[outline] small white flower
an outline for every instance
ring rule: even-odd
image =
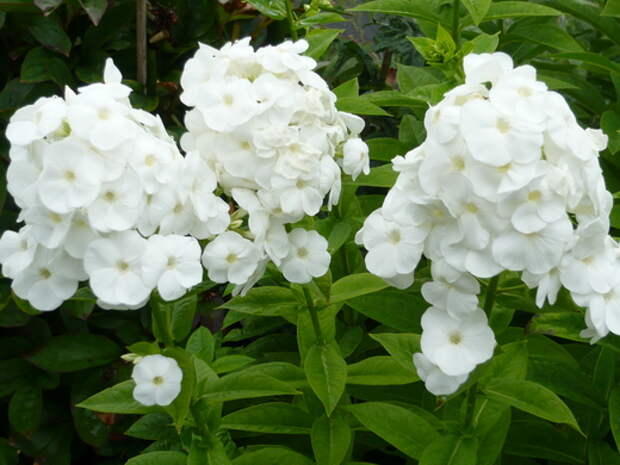
[[[421,321],[423,330],[421,338],[421,346],[423,354],[427,357],[430,362],[438,366],[441,371],[450,376],[460,376],[469,374],[477,365],[489,360],[492,356],[496,342],[493,332],[488,326],[486,314],[480,309],[475,310],[461,319],[452,318],[446,311],[431,307],[423,315]]]
[[[366,175],[370,173],[369,156],[369,149],[366,143],[357,137],[353,139],[349,139],[343,146],[343,171],[355,180],[362,172]]]
[[[218,236],[206,246],[202,258],[202,262],[207,270],[209,278],[213,281],[218,283],[229,282],[239,285],[245,284],[254,273],[258,266],[259,260],[259,252],[255,244],[236,233],[237,232],[227,231]]]
[[[439,367],[431,362],[424,354],[420,353],[413,354],[413,362],[416,368],[419,377],[424,381],[426,389],[433,394],[437,396],[443,396],[452,394],[457,391],[460,386],[467,380],[468,375],[450,376],[441,371]]]
[[[153,289],[145,283],[142,271],[142,260],[146,246],[146,240],[135,231],[131,230],[112,234],[108,237],[96,240],[87,248],[84,258],[84,267],[90,278],[90,285],[93,291],[98,298],[110,305],[135,305],[145,300]]]
[[[478,300],[477,296],[480,291],[480,287],[478,282],[472,275],[465,273],[461,273],[451,267],[447,264],[440,261],[434,261],[432,265],[433,281],[424,283],[421,289],[422,295],[426,301],[435,307],[446,310],[452,317],[457,318],[465,317],[478,307]]]
[[[288,254],[283,259],[279,267],[287,280],[296,283],[307,283],[311,281],[313,277],[319,277],[325,274],[329,268],[331,257],[327,250],[328,246],[327,240],[315,231],[307,231],[301,228],[297,228],[292,231],[288,235],[290,246]]]
[[[200,262],[201,250],[196,238],[176,235],[163,236],[155,234],[148,239],[142,262],[143,277],[146,282],[156,286],[161,297],[167,301],[175,300],[183,296],[188,289],[200,283],[202,279],[203,270]]]
[[[29,226],[24,226],[17,232],[8,230],[3,233],[0,239],[0,263],[2,266],[2,272],[4,276],[9,278],[14,279],[32,263],[38,244],[32,235]]]
[[[66,114],[66,103],[60,98],[55,96],[53,97],[43,97],[39,99],[33,104],[20,108],[11,118],[6,130],[6,137],[12,144],[24,146],[28,145],[37,140],[41,139],[58,130],[62,124]]]
[[[175,359],[157,354],[143,357],[133,368],[132,377],[136,385],[133,391],[133,395],[134,399],[143,405],[148,406],[158,405],[161,406],[169,406],[181,392],[181,384],[183,377],[183,373]]]
[[[86,277],[81,262],[70,257],[62,250],[52,250],[42,247],[38,247],[31,264],[15,277],[12,284],[12,288],[17,296],[30,302],[33,307],[41,311],[50,311],[57,308],[74,294],[78,287],[78,282]]]

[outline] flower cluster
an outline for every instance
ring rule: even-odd
[[[74,294],[80,280],[88,279],[103,308],[130,308],[144,305],[154,287],[167,300],[179,298],[187,289],[201,282],[200,248],[196,239],[184,236],[189,234],[199,239],[209,238],[225,230],[230,222],[227,203],[214,195],[216,180],[213,173],[196,153],[183,157],[159,118],[132,107],[128,99],[131,89],[121,83],[121,74],[109,59],[104,70],[104,81],[81,88],[77,94],[67,87],[64,99],[59,97],[42,98],[33,104],[20,109],[11,118],[6,134],[11,143],[8,187],[21,211],[18,219],[26,224],[18,232],[6,231],[0,241],[0,258],[3,274],[13,280],[12,287],[17,296],[27,300],[36,308],[43,311],[55,309]]]
[[[422,354],[416,354],[415,363],[429,390],[437,394],[453,393],[476,365],[491,358],[495,342],[484,313],[478,309],[478,278],[490,278],[505,270],[520,272],[527,286],[538,289],[537,304],[554,303],[561,284],[570,290],[577,303],[588,307],[586,319],[589,337],[602,337],[610,331],[620,333],[620,313],[616,304],[620,301],[620,274],[610,270],[618,270],[618,245],[608,235],[612,196],[606,189],[597,154],[606,148],[607,140],[601,131],[581,128],[564,98],[536,79],[536,70],[530,66],[515,67],[510,57],[502,53],[465,56],[465,83],[446,93],[442,102],[428,109],[424,121],[428,136],[424,143],[403,157],[393,159],[394,168],[400,175],[381,208],[371,214],[355,239],[369,250],[365,260],[368,270],[402,289],[413,283],[413,273],[422,255],[431,260],[433,281],[422,286],[423,296],[434,306],[423,316]]]
[[[4,275],[12,279],[14,293],[42,311],[54,310],[74,294],[80,281],[88,279],[101,307],[112,309],[142,308],[155,288],[164,300],[174,300],[202,281],[200,240],[209,240],[201,259],[211,281],[236,284],[235,293],[247,291],[262,275],[271,259],[289,281],[303,283],[326,273],[330,262],[326,240],[315,231],[285,227],[319,211],[327,194],[329,207],[339,200],[342,170],[354,176],[369,170],[368,147],[357,137],[365,125],[360,118],[336,111],[335,96],[313,70],[317,63],[301,54],[309,45],[304,41],[254,50],[247,39],[224,46],[221,51],[202,45],[195,57],[189,60],[182,76],[183,102],[195,108],[186,113],[187,132],[181,141],[187,155],[183,156],[157,116],[133,108],[128,99],[131,89],[121,83],[122,75],[109,59],[105,65],[104,82],[65,92],[65,97],[44,98],[15,112],[5,133],[11,144],[8,189],[21,209],[19,220],[26,224],[18,232],[6,231],[0,240],[0,261]],[[231,219],[229,203],[215,193],[218,186],[239,205]]]
[[[244,289],[261,275],[267,261],[271,260],[290,281],[304,283],[325,273],[329,264],[326,241],[315,232],[298,229],[288,232],[285,225],[298,222],[305,215],[317,215],[327,197],[328,208],[335,205],[339,199],[341,187],[341,170],[355,177],[369,170],[368,146],[358,137],[364,126],[363,119],[336,110],[336,98],[323,79],[314,72],[316,61],[301,54],[309,47],[306,41],[285,42],[277,46],[266,46],[255,51],[249,44],[249,38],[225,46],[220,50],[202,44],[195,56],[186,63],[181,79],[183,90],[181,101],[192,108],[186,113],[185,122],[188,131],[181,140],[182,147],[189,152],[198,152],[216,175],[218,184],[248,216],[246,238],[234,232],[221,235],[206,248],[204,259],[211,280],[218,282],[230,281]]]

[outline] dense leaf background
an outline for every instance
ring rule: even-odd
[[[400,464],[445,465],[620,464],[620,388],[616,374],[620,351],[620,338],[611,335],[593,346],[579,338],[584,314],[563,293],[556,305],[538,309],[529,291],[510,273],[503,275],[489,320],[499,343],[494,359],[479,368],[457,394],[441,400],[424,391],[410,358],[419,347],[420,316],[426,307],[418,288],[429,276],[428,266],[422,266],[411,289],[399,292],[365,272],[362,253],[351,239],[366,216],[380,204],[396,177],[386,162],[424,141],[424,111],[461,79],[460,62],[464,53],[501,50],[511,54],[517,63],[533,63],[548,86],[566,95],[583,125],[602,128],[611,140],[601,159],[610,192],[620,190],[620,0],[489,1],[485,0],[376,0],[369,2],[294,2],[294,31],[308,39],[322,75],[338,95],[340,109],[365,116],[373,166],[372,173],[346,185],[339,208],[306,221],[329,239],[332,271],[305,289],[289,285],[273,269],[246,298],[231,299],[223,287],[205,283],[181,300],[162,308],[165,328],[151,321],[151,308],[128,312],[107,312],[96,308],[93,296],[84,288],[58,311],[42,315],[11,294],[9,280],[0,281],[0,464],[213,465],[375,465]],[[182,135],[184,108],[178,99],[180,72],[200,41],[216,46],[249,35],[256,46],[281,42],[292,34],[284,0],[231,1],[222,7],[217,0],[151,0],[148,5],[147,83],[137,82],[135,0],[0,0],[0,131],[17,108],[45,96],[100,80],[105,58],[112,57],[133,89],[132,104],[161,115],[173,136]],[[186,374],[181,395],[168,409],[143,407],[132,399],[131,365],[119,358],[124,353],[149,354],[162,350],[154,340],[175,342],[162,353],[177,359]],[[0,137],[0,230],[14,228],[17,209],[5,192],[4,175],[8,161],[8,141]],[[620,227],[620,208],[612,215],[613,236]],[[318,322],[312,319],[307,307],[318,309]]]

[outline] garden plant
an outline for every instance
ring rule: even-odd
[[[0,225],[0,465],[453,465],[620,465],[620,243],[620,161],[620,0],[247,0],[0,0]]]

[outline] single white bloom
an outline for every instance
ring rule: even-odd
[[[2,274],[6,277],[14,279],[29,266],[33,261],[38,244],[31,232],[29,226],[24,226],[17,232],[8,230],[3,233],[0,239],[0,263],[2,266]]]
[[[422,295],[426,301],[435,307],[446,310],[452,317],[457,318],[465,317],[472,312],[478,307],[478,295],[480,291],[480,286],[478,282],[472,275],[465,273],[461,273],[451,267],[447,264],[440,261],[436,261],[432,263],[433,280],[423,284],[421,289]],[[444,272],[447,268],[448,272]]]
[[[64,120],[67,111],[65,102],[57,96],[51,97],[43,97],[37,100],[34,104],[23,107],[16,111],[10,120],[6,130],[6,138],[14,145],[26,146],[37,140],[42,139],[60,128]]]
[[[135,305],[145,300],[153,289],[145,283],[142,270],[142,262],[147,241],[133,230],[110,234],[108,237],[96,240],[87,248],[84,258],[84,267],[89,276],[91,289],[99,299],[111,305]]]
[[[419,377],[425,384],[426,389],[433,394],[437,396],[443,396],[450,395],[457,391],[460,386],[467,380],[468,375],[451,376],[444,373],[438,366],[433,363],[422,353],[415,353],[413,356],[413,362],[416,368]]]
[[[311,281],[313,277],[319,277],[325,274],[329,268],[331,257],[327,250],[328,246],[327,240],[316,231],[309,231],[299,228],[297,228],[290,232],[288,236],[290,244],[288,255],[282,259],[282,263],[278,266],[286,279],[291,282],[298,283],[307,283]]]
[[[181,392],[181,384],[183,377],[183,373],[175,359],[157,354],[143,357],[133,368],[132,377],[136,385],[133,391],[133,395],[134,399],[143,405],[148,406],[158,405],[161,406],[169,406]]]
[[[31,226],[32,234],[36,241],[45,247],[53,249],[59,247],[65,240],[67,234],[71,226],[73,213],[61,214],[51,211],[41,206],[28,209],[22,212],[22,216],[26,224]]]
[[[348,140],[343,147],[343,152],[344,156],[343,161],[343,169],[344,173],[350,175],[355,180],[362,172],[366,175],[370,173],[369,156],[369,149],[366,143],[364,143],[360,138],[354,138]]]
[[[79,211],[72,216],[71,224],[67,232],[63,245],[66,251],[73,257],[77,259],[83,259],[86,250],[90,243],[99,238],[100,238],[100,234],[91,227],[85,212]]]
[[[240,285],[245,284],[255,271],[258,266],[260,256],[257,248],[254,243],[244,238],[235,232],[227,231],[218,236],[206,246],[202,258],[202,262],[207,270],[209,278],[213,281],[220,283],[229,282]]]
[[[423,330],[420,342],[423,354],[444,373],[450,376],[458,376],[467,375],[478,365],[488,360],[492,357],[496,342],[493,332],[488,325],[486,314],[480,309],[475,310],[461,319],[457,319],[451,316],[446,311],[431,307],[423,314],[421,322]]]
[[[16,276],[12,283],[12,288],[17,296],[30,302],[33,307],[41,311],[49,311],[54,310],[71,297],[77,291],[79,280],[86,279],[81,262],[70,257],[62,250],[54,250],[38,247],[34,257],[29,266]]]
[[[491,89],[489,92],[489,98],[495,106],[505,113],[512,113],[524,120],[534,123],[542,123],[546,118],[546,106],[547,85],[540,81],[536,81],[536,69],[529,65],[525,65],[516,68],[510,73],[500,78]]]
[[[188,289],[202,282],[203,269],[200,263],[201,249],[196,238],[176,235],[163,236],[155,235],[148,239],[142,262],[142,271],[145,281],[154,287],[156,285],[160,296],[167,301],[175,300],[183,296]]]
[[[64,139],[48,146],[44,155],[44,168],[38,182],[38,190],[41,201],[47,208],[58,213],[67,213],[72,210],[90,205],[98,195],[103,181],[103,163],[99,157],[91,152],[88,147],[71,139]]]
[[[471,53],[464,57],[463,63],[466,79],[466,83],[474,85],[488,82],[495,83],[502,77],[509,73],[513,70],[513,61],[510,56],[502,52],[477,54]]]
[[[557,300],[557,296],[561,287],[560,276],[560,271],[556,268],[552,268],[549,272],[541,274],[534,274],[527,271],[523,272],[521,277],[523,282],[531,289],[537,288],[536,299],[536,303],[539,308],[543,307],[546,300],[551,305],[555,304]]]

